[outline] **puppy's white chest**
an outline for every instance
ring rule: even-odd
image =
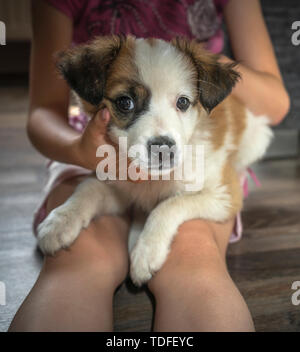
[[[111,186],[117,188],[128,200],[129,204],[134,204],[148,212],[152,210],[156,205],[165,199],[176,194],[177,190],[174,181],[148,181],[140,182],[120,181],[122,182],[116,181],[111,184]]]

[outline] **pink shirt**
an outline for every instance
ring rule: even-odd
[[[215,53],[221,52],[223,48],[223,32],[221,28],[222,16],[223,9],[228,0],[111,0],[44,0],[49,3],[72,19],[74,28],[73,37],[73,42],[77,44],[85,42],[97,35],[124,34],[132,34],[138,37],[155,37],[169,40],[177,36],[183,36],[190,39],[195,38],[199,41],[205,41],[207,49]]]

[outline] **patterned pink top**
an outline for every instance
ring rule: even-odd
[[[177,36],[183,36],[190,39],[195,38],[200,41],[206,42],[208,50],[217,53],[221,52],[223,48],[223,32],[221,27],[223,8],[229,0],[115,0],[44,0],[49,3],[72,19],[74,27],[73,38],[73,42],[77,44],[85,42],[97,35],[122,34],[132,34],[138,37],[156,37],[169,40]]]

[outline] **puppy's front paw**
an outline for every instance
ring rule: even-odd
[[[69,211],[60,208],[60,207],[53,210],[47,217],[38,227],[38,243],[41,250],[44,254],[54,255],[58,251],[64,248],[68,248],[75,240],[79,234],[82,227],[80,220],[76,217]]]
[[[153,242],[149,241],[147,243],[144,239],[139,239],[136,245],[132,251],[130,255],[130,275],[133,282],[138,286],[140,286],[144,283],[150,280],[155,273],[161,268],[165,261],[169,251],[169,249],[164,246],[163,243],[157,244]]]

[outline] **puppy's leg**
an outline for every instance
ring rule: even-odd
[[[147,218],[147,214],[140,209],[135,208],[134,211],[134,216],[133,220],[131,224],[129,235],[128,246],[129,253],[131,252],[135,245],[144,227]]]
[[[197,194],[187,194],[183,196],[172,197],[161,203],[151,212],[147,220],[144,228],[138,239],[136,245],[131,253],[131,277],[134,283],[139,285],[151,279],[152,275],[161,268],[167,257],[173,239],[177,232],[179,226],[184,222],[192,219],[199,218],[217,222],[225,222],[238,211],[240,206],[236,200],[237,196],[235,194],[235,201],[233,202],[227,186],[221,186],[211,190],[203,191]]]
[[[75,240],[82,229],[87,227],[92,219],[97,215],[110,214],[118,214],[124,212],[126,205],[124,200],[117,197],[115,190],[111,187],[93,177],[91,177],[82,182],[76,189],[72,195],[65,203],[54,209],[38,227],[38,238],[39,246],[43,253],[53,255],[60,249],[69,247]]]

